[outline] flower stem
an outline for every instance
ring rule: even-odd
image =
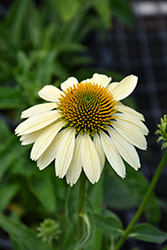
[[[140,217],[143,212],[144,209],[154,189],[157,182],[164,167],[167,161],[167,150],[166,150],[159,164],[154,176],[146,194],[139,208],[134,217],[126,229],[124,233],[118,242],[115,248],[115,250],[119,250],[126,240],[131,231],[133,227]]]
[[[86,178],[84,174],[85,173],[82,173],[80,179],[79,187],[78,200],[78,216],[77,233],[77,237],[78,243],[82,237],[83,233],[83,220],[81,216],[79,216],[83,213],[84,209],[84,205],[85,191],[86,182]]]

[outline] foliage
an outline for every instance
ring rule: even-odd
[[[0,123],[0,227],[9,234],[11,241],[14,250],[27,250],[40,249],[56,250],[87,249],[106,250],[111,248],[124,231],[123,225],[117,215],[107,209],[123,209],[138,207],[148,187],[148,183],[141,173],[128,169],[128,178],[123,181],[107,168],[104,179],[103,178],[95,185],[88,184],[85,208],[85,212],[82,216],[84,223],[84,233],[82,238],[76,246],[76,222],[78,183],[72,188],[67,186],[64,180],[57,179],[52,165],[40,173],[36,166],[29,158],[29,146],[21,146],[13,131],[19,120],[20,112],[30,106],[38,103],[38,92],[44,85],[51,84],[57,86],[69,76],[74,75],[79,79],[85,79],[93,74],[93,58],[91,58],[89,48],[84,45],[85,38],[89,39],[95,31],[103,35],[112,27],[111,14],[127,24],[133,24],[133,16],[126,1],[122,0],[71,0],[41,0],[38,6],[31,0],[15,0],[11,6],[6,16],[0,23],[0,108],[1,112]],[[149,224],[142,224],[135,227],[130,237],[145,241],[161,243],[167,239],[167,234]],[[44,242],[37,235],[37,227],[46,217],[57,221],[60,226],[60,238],[53,239],[52,243]],[[146,221],[153,224],[158,224],[160,217],[160,211],[157,197],[153,194],[145,210]],[[119,80],[119,74],[114,73],[116,80]],[[4,215],[7,210],[11,216]]]

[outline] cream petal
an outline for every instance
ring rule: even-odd
[[[19,135],[21,135],[28,134],[41,129],[46,126],[57,120],[60,116],[60,114],[55,110],[51,111],[49,111],[43,114],[40,114],[29,118],[25,121],[20,124],[15,130],[15,133]]]
[[[56,87],[52,85],[47,85],[43,87],[38,93],[39,96],[43,99],[47,101],[53,102],[57,102],[58,100],[58,99],[63,92],[59,89]]]
[[[121,112],[124,113],[128,113],[126,114],[132,115],[141,120],[141,121],[145,121],[144,116],[140,113],[129,107],[124,105],[120,102],[117,102],[115,108],[116,109]]]
[[[56,176],[58,176],[61,178],[63,178],[65,175],[68,169],[72,159],[74,150],[75,142],[75,130],[67,128],[64,136],[62,139],[61,143],[59,144],[59,148],[58,148],[56,157],[55,168]]]
[[[99,133],[94,133],[93,142],[97,152],[100,160],[101,170],[102,172],[105,162],[105,156],[102,146],[100,138],[98,134]]]
[[[64,92],[67,88],[72,87],[74,86],[72,85],[77,85],[78,81],[75,77],[71,77],[69,78],[65,81],[62,83],[61,84],[61,88]]]
[[[137,129],[136,129],[133,124],[132,126],[129,122],[128,126],[124,126],[128,124],[126,124],[121,121],[122,122],[116,121],[118,122],[114,122],[112,125],[120,135],[124,137],[125,141],[126,140],[133,145],[141,149],[141,150],[145,150],[147,147],[147,143],[145,138],[143,134]]]
[[[56,135],[63,126],[65,125],[63,121],[57,121],[53,123],[52,124],[47,126],[44,131],[43,131],[35,142],[32,148],[30,157],[31,159],[36,161],[43,153],[48,147],[55,137]]]
[[[125,171],[125,167],[123,162],[114,145],[112,138],[108,136],[105,132],[101,131],[100,136],[102,144],[103,149],[108,160],[110,164],[117,174],[123,178],[124,178],[126,173]]]
[[[39,104],[32,107],[22,112],[21,117],[21,118],[25,118],[36,115],[44,113],[49,111],[57,107],[57,104],[55,103],[45,103],[43,104]]]
[[[116,84],[116,86],[111,92],[115,100],[118,101],[123,99],[130,95],[133,91],[137,84],[137,82],[138,78],[136,76],[132,75],[125,77],[117,86]]]
[[[147,128],[143,122],[134,116],[132,115],[130,115],[126,113],[117,113],[116,116],[116,120],[122,121],[121,122],[122,126],[124,123],[126,127],[127,126],[130,124],[130,125],[134,125],[137,130],[138,128],[140,132],[141,131],[144,135],[148,135],[148,131],[149,132]]]
[[[115,87],[120,83],[118,82],[113,82],[106,87],[108,91],[109,90],[112,94],[113,89],[117,88]]]
[[[98,84],[99,85],[103,85],[101,86],[106,87],[111,81],[111,77],[107,77],[106,75],[95,73],[93,76],[92,81]]]
[[[67,184],[70,184],[72,186],[76,183],[80,175],[82,170],[81,155],[81,151],[82,141],[81,134],[79,134],[76,139],[75,144],[74,152],[73,157],[67,172],[66,175]]]
[[[86,175],[90,182],[93,183],[97,182],[99,180],[101,172],[101,169],[99,157],[94,145],[94,144],[90,137],[87,133],[83,133],[85,134],[81,136],[82,143],[82,147],[81,154],[83,168]]]
[[[26,145],[34,143],[43,131],[43,129],[40,130],[35,132],[29,133],[31,134],[22,135],[20,138],[21,143],[22,145]]]
[[[45,168],[56,158],[57,152],[58,149],[61,142],[63,138],[66,133],[66,131],[64,128],[63,130],[59,132],[48,147],[44,152],[38,159],[37,161],[37,165],[39,168],[41,170]]]
[[[107,130],[112,138],[114,144],[117,149],[117,150],[124,160],[136,170],[139,168],[140,168],[140,162],[139,157],[134,147],[124,139],[112,128],[108,126],[107,129]]]

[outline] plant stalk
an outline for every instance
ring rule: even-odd
[[[86,182],[86,178],[84,173],[82,172],[81,176],[79,181],[80,181],[79,185],[78,202],[78,215],[77,232],[77,241],[79,242],[81,239],[83,235],[83,220],[81,216],[80,216],[84,211],[84,203]]]
[[[138,210],[132,220],[129,224],[124,233],[118,242],[115,248],[115,250],[119,250],[126,240],[131,231],[143,212],[144,209],[155,187],[157,183],[163,169],[167,161],[167,150],[166,150],[159,164],[154,176],[146,194]]]

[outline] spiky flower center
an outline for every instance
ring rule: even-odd
[[[96,132],[100,132],[101,128],[105,130],[106,125],[111,124],[113,119],[114,119],[113,115],[116,111],[114,108],[116,103],[111,93],[104,87],[95,83],[90,82],[82,83],[82,82],[66,89],[59,99],[58,109],[61,114],[61,118],[66,122],[67,127],[72,127],[76,129],[76,133],[82,132],[81,133],[87,132],[89,135],[93,135],[95,131]]]

